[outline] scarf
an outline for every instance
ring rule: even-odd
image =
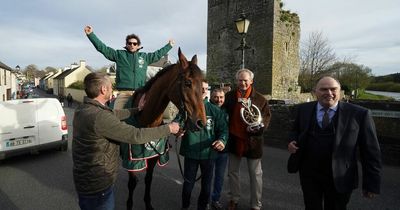
[[[230,133],[234,135],[236,140],[236,146],[235,150],[239,156],[242,156],[247,149],[248,149],[247,142],[249,138],[249,136],[247,130],[246,130],[248,125],[243,121],[240,115],[240,110],[243,106],[241,102],[239,102],[239,99],[244,98],[242,99],[247,99],[249,98],[252,91],[252,86],[250,86],[246,91],[244,95],[242,95],[241,91],[237,88],[236,95],[236,100],[232,114],[231,119],[230,117],[229,129]]]

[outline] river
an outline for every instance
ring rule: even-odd
[[[391,97],[395,99],[396,101],[400,101],[400,93],[398,92],[392,92],[380,91],[376,91],[366,90],[365,92],[377,95],[381,95]]]

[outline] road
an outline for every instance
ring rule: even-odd
[[[70,210],[79,209],[72,178],[72,157],[71,153],[72,121],[74,108],[64,108],[68,118],[69,132],[69,151],[63,152],[50,150],[36,154],[30,154],[11,158],[4,160],[0,163],[0,210]],[[278,210],[283,209],[303,209],[302,193],[300,189],[298,176],[286,173],[286,161],[289,155],[285,150],[269,147],[264,147],[264,154],[262,162],[263,172],[263,201],[264,209]],[[171,160],[168,165],[162,168],[157,167],[155,171],[152,188],[152,198],[155,209],[164,210],[180,210],[182,180],[177,161],[174,144],[174,148],[170,155]],[[382,194],[373,200],[368,200],[361,197],[361,193],[359,189],[354,192],[349,205],[349,209],[375,209],[394,210],[400,207],[400,167],[383,166]],[[125,204],[128,178],[126,173],[121,167],[116,186],[116,210],[125,209]],[[239,205],[240,210],[249,209],[249,181],[244,160],[241,168],[242,180],[242,199]],[[139,173],[140,182],[134,195],[134,208],[140,210],[144,209],[143,199],[144,185],[144,173]],[[192,194],[192,209],[195,209],[195,205],[199,192],[199,183],[197,183]],[[226,176],[222,201],[227,203],[227,192],[229,188]],[[173,145],[175,140],[171,139]]]

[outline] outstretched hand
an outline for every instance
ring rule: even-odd
[[[170,39],[168,43],[173,47],[175,45],[175,41],[172,39]]]
[[[91,34],[93,32],[93,28],[90,26],[86,26],[84,29],[84,30],[86,34],[87,35]]]

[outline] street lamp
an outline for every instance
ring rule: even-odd
[[[250,47],[246,45],[246,40],[245,40],[249,25],[250,25],[250,20],[246,18],[246,16],[244,12],[242,12],[239,18],[240,19],[235,20],[235,22],[237,29],[238,33],[242,36],[240,46],[235,50],[241,50],[242,52],[242,57],[241,68],[244,68],[245,66],[245,58],[244,53],[245,49],[249,49]]]

